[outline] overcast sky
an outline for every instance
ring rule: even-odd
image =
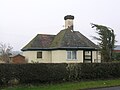
[[[115,44],[120,44],[120,39],[119,41],[120,35],[120,0],[0,0],[0,42],[5,43],[9,43],[14,49],[12,50],[19,50],[24,46],[32,39],[38,34],[57,34],[60,30],[64,29],[64,16],[67,15],[73,15],[75,16],[74,23],[74,30],[80,32],[91,40],[96,43],[96,41],[92,39],[92,37],[90,36],[96,35],[95,30],[96,29],[91,28],[90,22],[91,23],[93,23],[103,25],[110,27],[115,31],[117,43]]]

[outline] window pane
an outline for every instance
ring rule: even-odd
[[[76,59],[76,51],[72,51],[72,59]]]
[[[71,51],[67,51],[67,59],[71,59]]]
[[[91,56],[86,55],[85,58],[86,59],[91,59]]]
[[[42,52],[37,52],[37,58],[42,58]]]
[[[76,51],[67,51],[67,59],[72,59],[70,60],[75,59],[77,58],[76,53]]]
[[[91,55],[91,52],[89,51],[85,51],[85,55]]]
[[[91,60],[91,51],[85,51],[85,59],[87,60]]]

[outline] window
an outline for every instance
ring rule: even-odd
[[[42,58],[42,52],[37,52],[37,58]]]
[[[84,51],[84,61],[87,62],[92,62],[92,51],[86,51],[88,50]]]
[[[77,56],[76,51],[67,51],[67,59],[72,60],[73,59],[77,59]]]
[[[85,59],[89,60],[90,59],[91,61],[91,51],[85,51]]]

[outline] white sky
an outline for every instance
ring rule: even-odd
[[[73,15],[75,16],[74,23],[74,30],[77,31],[81,32],[84,35],[95,42],[97,41],[93,40],[91,36],[96,35],[95,30],[96,29],[91,28],[90,22],[91,23],[93,23],[103,25],[110,27],[115,31],[117,43],[115,44],[120,44],[120,39],[119,41],[120,35],[120,0],[0,0],[0,42],[7,43],[9,43],[14,49],[12,50],[19,50],[24,46],[32,39],[38,34],[56,34],[62,29],[64,29],[63,24],[64,26],[64,16],[67,15]]]

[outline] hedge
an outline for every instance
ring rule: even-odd
[[[68,74],[69,73],[65,73],[68,71],[64,68],[66,68],[67,64],[0,64],[0,80],[1,84],[8,84],[9,81],[15,79],[19,80],[20,83],[33,83],[40,82],[38,83],[48,82],[46,83],[50,82],[54,82],[61,81],[65,80]]]
[[[46,63],[48,64],[42,63],[37,63],[35,64],[0,64],[0,85],[4,85],[10,84],[14,82],[15,82],[15,80],[19,81],[19,83],[48,83],[55,82],[72,81],[88,80],[103,79],[120,78],[120,63],[84,63],[72,64],[74,63],[69,64],[61,63],[62,64],[58,64],[52,63],[54,64]]]

